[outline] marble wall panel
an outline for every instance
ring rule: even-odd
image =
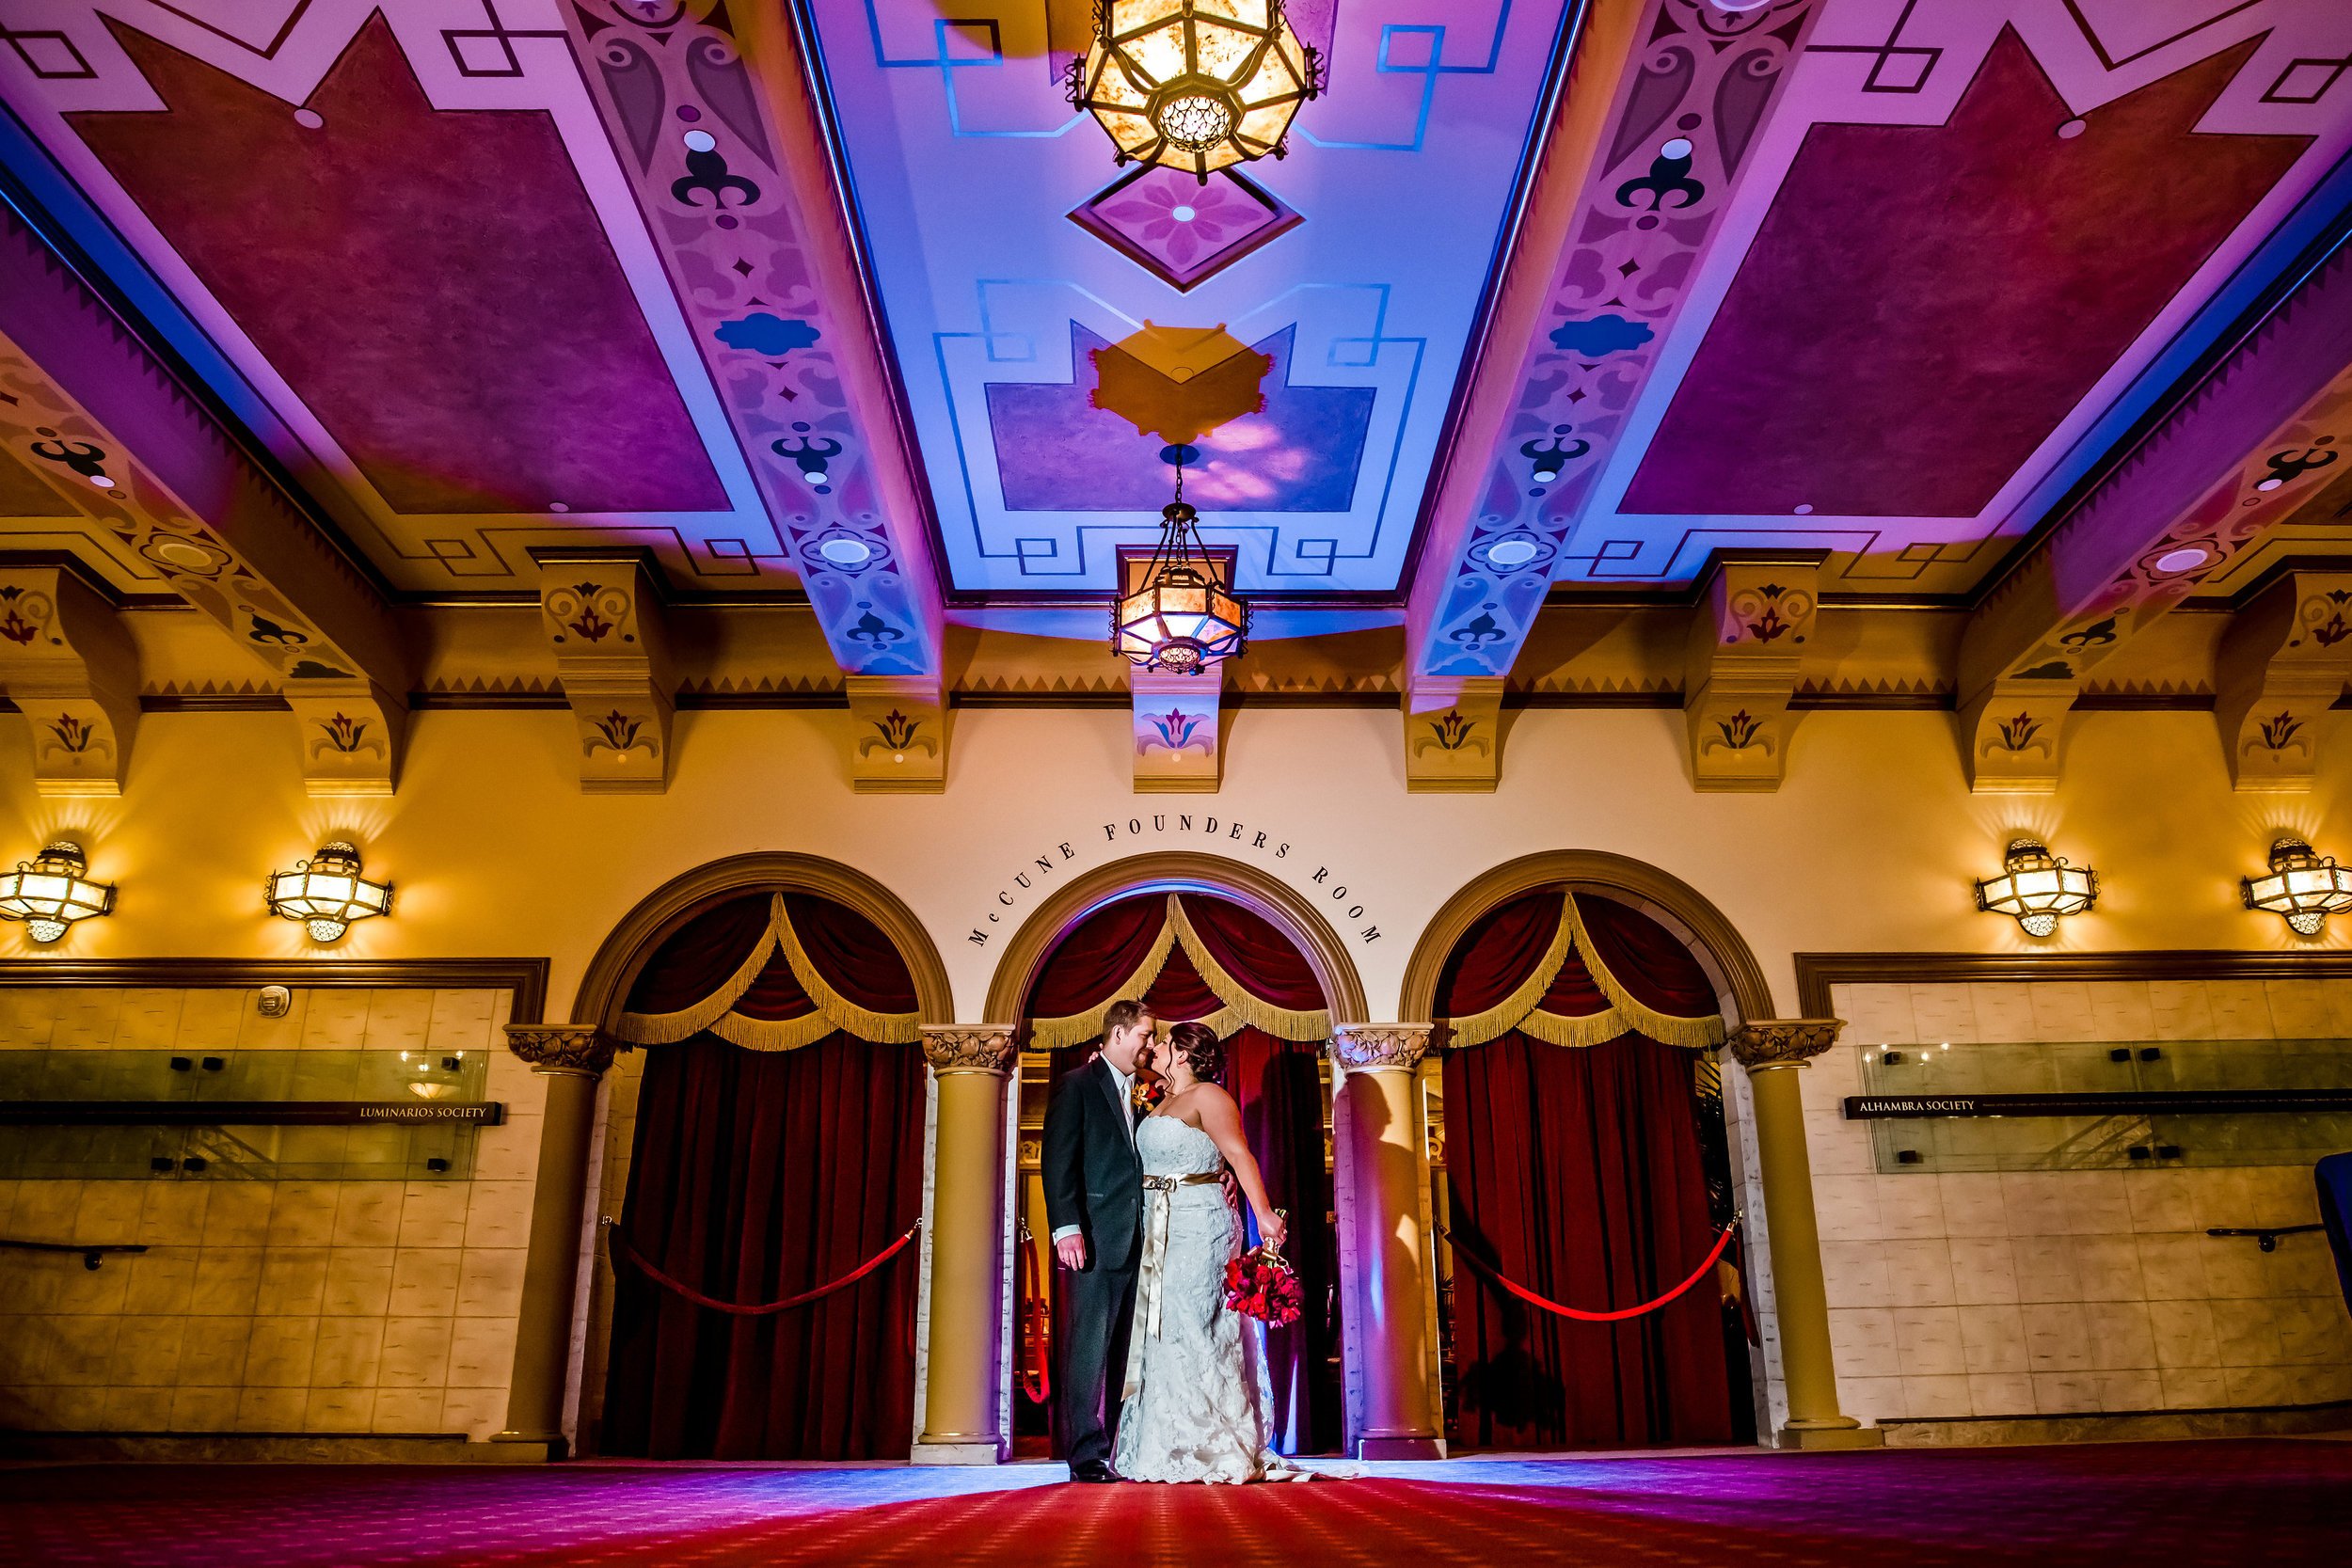
[[[2305,1224],[2317,1217],[2311,1173],[2301,1166],[1879,1173],[1867,1124],[1844,1120],[1839,1101],[1858,1089],[1865,1050],[1950,1044],[1955,1058],[1975,1045],[2063,1041],[2233,1039],[2262,1054],[2294,1049],[2274,1042],[2352,1037],[2352,981],[2158,980],[1854,985],[1834,989],[1834,1010],[1851,1025],[1837,1050],[1801,1075],[1842,1404],[1861,1419],[2056,1415],[2320,1402],[2352,1397],[2352,1327],[2322,1237],[2286,1237],[2268,1254],[2249,1241],[2207,1237],[2208,1227]]]

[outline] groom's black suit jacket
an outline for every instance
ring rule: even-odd
[[[1141,1204],[1141,1164],[1132,1138],[1136,1117],[1108,1065],[1099,1056],[1065,1079],[1051,1101],[1043,1127],[1041,1164],[1049,1225],[1055,1229],[1076,1224],[1088,1243],[1089,1269],[1115,1270],[1130,1267],[1135,1257]]]

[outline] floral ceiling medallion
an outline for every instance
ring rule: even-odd
[[[1227,170],[1201,185],[1189,175],[1155,165],[1131,171],[1069,213],[1068,217],[1180,292],[1187,292],[1304,221],[1301,215],[1278,198],[1242,175]]]

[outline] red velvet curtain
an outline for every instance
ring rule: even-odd
[[[837,1278],[882,1249],[920,1214],[926,1081],[919,1049],[834,1035],[796,1052],[749,1052],[707,1034],[647,1049],[623,1224],[639,1250],[666,1272],[717,1298],[751,1303],[778,1299]],[[735,1459],[902,1459],[913,1419],[915,1269],[912,1248],[864,1282],[803,1307],[763,1318],[734,1317],[697,1307],[656,1285],[625,1260],[618,1267],[600,1449],[612,1454]],[[733,973],[768,922],[767,894],[723,904],[682,927],[649,962],[628,1000],[629,1011],[674,1011],[702,998]],[[818,974],[855,1004],[881,1011],[914,1010],[913,977],[886,937],[852,911],[820,899],[791,895],[787,912]],[[736,1007],[765,1020],[802,1016],[813,1007],[779,955]]]
[[[1705,1255],[1713,1235],[1690,1053],[1634,1034],[1585,1050],[1555,1046],[1516,1032],[1444,1056],[1445,1147],[1454,1234],[1508,1276],[1554,1300],[1589,1308],[1630,1306],[1672,1287]],[[1457,1260],[1453,1278],[1457,1441],[1474,1448],[1524,1449],[1735,1441],[1739,1432],[1720,1294],[1707,1282],[1657,1313],[1614,1325],[1567,1321],[1507,1298]],[[1521,898],[1487,915],[1467,935],[1439,981],[1440,1016],[1469,1015],[1494,1004],[1524,981],[1556,929],[1563,894]],[[1614,977],[1645,1005],[1689,1017],[1713,1008],[1712,990],[1685,947],[1638,912],[1603,899],[1580,897],[1580,911]],[[1545,1009],[1574,1017],[1600,1010],[1599,992],[1573,954],[1554,979]]]
[[[1333,1286],[1337,1266],[1330,1175],[1324,1163],[1321,1042],[1289,1042],[1247,1026],[1226,1040],[1226,1069],[1221,1082],[1240,1103],[1246,1134],[1276,1204],[1287,1211],[1292,1234],[1286,1252],[1300,1274],[1307,1309],[1299,1323],[1266,1333],[1278,1448],[1291,1453],[1333,1451],[1341,1442],[1340,1390],[1334,1363],[1340,1334]],[[1166,893],[1136,894],[1101,910],[1066,935],[1041,966],[1025,1017],[1063,1017],[1099,999],[1141,963],[1165,918]],[[1247,909],[1200,894],[1184,894],[1186,914],[1213,958],[1253,994],[1284,1009],[1315,1010],[1327,1006],[1311,969],[1277,929]],[[1179,947],[1142,998],[1163,1022],[1201,1019],[1223,1006]],[[1054,1053],[1053,1081],[1092,1059],[1092,1042]],[[1064,1310],[1057,1271],[1055,1307],[1058,1335]]]

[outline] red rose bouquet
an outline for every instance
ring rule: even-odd
[[[1227,1307],[1264,1322],[1270,1326],[1280,1327],[1296,1323],[1303,1313],[1303,1291],[1297,1275],[1283,1258],[1279,1247],[1262,1244],[1230,1260],[1226,1270]]]

